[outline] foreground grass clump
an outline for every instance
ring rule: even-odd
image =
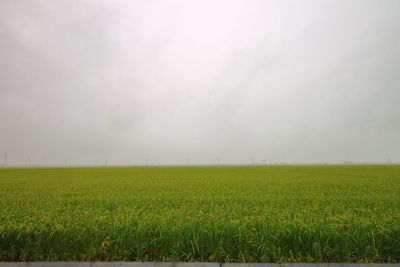
[[[269,262],[395,262],[400,256],[400,166],[297,166],[233,167],[155,167],[109,168],[0,169],[0,261],[41,260],[86,260],[180,261]]]

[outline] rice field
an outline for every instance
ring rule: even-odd
[[[94,260],[115,261],[200,261],[223,262],[397,262],[400,256],[400,165],[395,165],[336,166],[246,166],[180,167],[35,168],[0,168],[0,261]]]

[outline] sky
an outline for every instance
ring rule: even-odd
[[[316,1],[299,0],[154,1],[48,0],[44,1],[2,0],[0,4],[0,153],[3,165],[103,165],[106,159],[109,165],[171,164],[228,164],[341,162],[346,161],[369,162],[400,162],[400,0],[356,0]]]

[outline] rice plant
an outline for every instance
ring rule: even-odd
[[[224,262],[396,262],[400,256],[400,165],[382,165],[378,166],[310,166],[154,167],[86,168],[40,168],[0,169],[0,261],[72,260],[139,261],[201,261]]]

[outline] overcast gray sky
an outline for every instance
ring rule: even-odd
[[[239,163],[268,161],[274,162],[375,161],[400,160],[400,0],[284,1],[119,1],[51,0],[43,1],[1,0],[0,5],[0,153],[7,153],[8,164],[23,164],[27,159],[33,164],[49,165],[60,164],[103,164],[106,158],[110,164],[140,164],[144,162],[170,164],[185,163],[188,157],[191,163],[215,163],[219,157],[222,163]]]

